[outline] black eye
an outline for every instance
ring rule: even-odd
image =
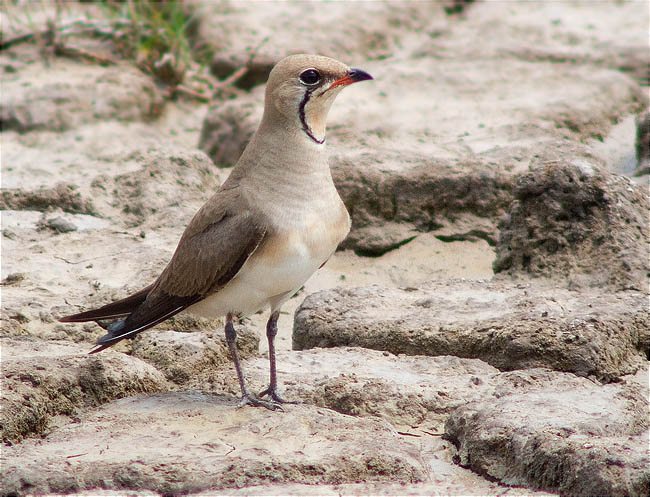
[[[313,69],[306,69],[300,74],[299,79],[303,84],[311,86],[316,84],[320,82],[321,78],[320,74],[317,70]]]

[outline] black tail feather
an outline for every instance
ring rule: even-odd
[[[97,342],[98,347],[88,352],[93,354],[101,351],[113,345],[126,338],[134,338],[137,334],[154,326],[177,314],[194,303],[200,300],[200,296],[183,297],[177,297],[162,293],[154,295],[131,313],[126,318],[117,320],[110,323],[97,323],[109,332],[100,338]]]
[[[126,318],[108,323],[102,323],[98,322],[96,323],[109,332],[98,339],[96,343],[97,347],[89,352],[89,354],[93,354],[105,349],[125,338],[119,335],[121,335],[125,326]]]
[[[128,297],[106,305],[99,308],[68,316],[63,317],[58,320],[61,322],[68,323],[107,320],[121,318],[128,315],[140,306],[146,299],[152,289],[153,285],[149,286]],[[98,322],[100,326],[105,327],[104,325]]]
[[[109,344],[100,345],[88,352],[88,354],[95,354],[113,345],[115,343],[107,343]]]

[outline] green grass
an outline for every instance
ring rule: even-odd
[[[189,7],[181,0],[129,0],[125,1],[109,0],[102,0],[100,4],[119,30],[123,30],[123,36],[116,40],[116,46],[124,58],[132,60],[142,69],[154,75],[164,82],[173,85],[181,83],[188,69],[204,64],[209,60],[209,54],[202,54],[202,60],[197,60],[197,55],[193,54],[189,34],[193,21]]]
[[[208,70],[214,53],[209,44],[196,44],[194,38],[198,23],[194,13],[195,9],[189,2],[181,0],[91,0],[89,8],[79,8],[79,4],[60,0],[35,0],[24,8],[7,0],[2,0],[13,7],[7,14],[7,18],[12,27],[11,37],[5,40],[4,29],[0,31],[0,49],[23,43],[36,43],[44,56],[59,55],[83,59],[102,64],[109,64],[117,62],[114,57],[105,55],[106,51],[96,51],[75,43],[79,38],[88,37],[103,39],[111,43],[108,52],[120,59],[131,62],[166,86],[170,99],[180,95],[201,101],[209,101],[217,88],[223,89],[230,86],[232,82],[221,84]]]

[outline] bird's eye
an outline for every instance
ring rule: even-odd
[[[321,79],[321,75],[317,70],[313,69],[307,69],[300,73],[299,78],[302,83],[306,85],[311,86],[315,85],[319,83]]]

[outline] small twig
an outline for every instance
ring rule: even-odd
[[[422,436],[417,434],[406,432],[398,431],[396,432],[400,435],[414,437],[419,438]]]
[[[25,42],[33,40],[36,36],[34,32],[26,33],[12,37],[12,38],[0,40],[0,51],[7,49],[14,45]]]
[[[81,48],[63,44],[58,42],[55,47],[55,55],[64,56],[75,58],[85,58],[101,64],[115,65],[117,62],[112,59],[89,51]]]
[[[171,89],[170,93],[172,94],[176,93],[180,93],[187,96],[202,102],[210,102],[210,97],[202,94],[183,85],[178,85]]]
[[[87,453],[79,453],[81,454],[77,454],[66,456],[66,459],[74,458],[83,456],[89,454]]]
[[[214,85],[214,90],[218,90],[233,85],[242,77],[247,73],[249,69],[249,65],[244,65],[238,69],[225,79],[220,81]]]
[[[249,71],[258,52],[261,47],[269,41],[269,37],[264,37],[250,52],[247,61],[238,69],[225,79],[218,82],[213,88],[213,92],[232,86]]]
[[[126,27],[133,27],[133,22],[119,18],[108,23],[102,22],[93,22],[78,19],[55,27],[51,26],[44,30],[20,34],[10,38],[0,40],[0,51],[7,49],[17,44],[31,41],[35,39],[41,39],[51,34],[53,30],[63,35],[68,36],[85,34],[114,39],[123,37],[124,33],[120,31],[115,31],[115,28]]]
[[[444,433],[435,433],[424,430],[420,430],[424,433],[434,437],[440,437],[444,435]]]

